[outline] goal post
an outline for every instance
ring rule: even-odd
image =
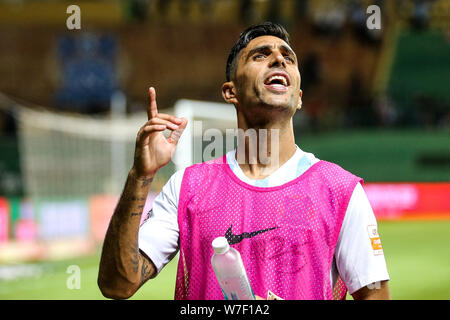
[[[184,117],[188,119],[188,124],[178,144],[172,161],[174,162],[176,170],[180,170],[189,166],[206,160],[203,153],[206,145],[211,139],[211,135],[208,131],[222,136],[223,147],[222,152],[230,151],[234,146],[234,137],[230,142],[230,135],[226,136],[228,130],[233,130],[233,138],[234,136],[234,131],[237,127],[236,111],[233,105],[222,103],[211,102],[181,99],[175,103],[174,110],[174,114],[178,117]],[[224,142],[223,136],[229,139]],[[215,154],[216,158],[222,154]]]

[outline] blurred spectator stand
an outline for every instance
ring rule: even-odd
[[[109,111],[110,99],[113,93],[117,88],[117,82],[115,69],[116,55],[116,42],[113,36],[105,35],[98,35],[89,33],[85,33],[80,35],[67,35],[61,36],[58,42],[58,55],[60,67],[61,85],[56,94],[56,104],[66,110],[89,114]]]

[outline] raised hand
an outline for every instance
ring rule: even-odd
[[[145,125],[141,127],[137,135],[133,169],[135,173],[139,177],[154,176],[158,170],[170,161],[176,148],[177,143],[187,124],[187,118],[178,118],[169,114],[158,113],[156,99],[156,92],[154,88],[150,86],[149,90],[150,102],[147,110],[148,120]],[[168,138],[164,137],[162,132],[167,129],[172,131]]]

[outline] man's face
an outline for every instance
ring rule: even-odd
[[[233,81],[235,85],[238,108],[242,105],[246,108],[253,109],[253,107],[267,106],[273,109],[288,109],[292,111],[292,115],[301,105],[300,74],[298,68],[298,64],[296,55],[286,42],[277,37],[271,36],[263,36],[253,39],[240,53],[237,63],[235,76]]]

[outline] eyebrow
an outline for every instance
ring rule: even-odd
[[[249,51],[249,52],[247,55],[246,60],[247,60],[254,54],[258,52],[262,52],[267,50],[271,50],[273,46],[269,45],[262,45],[260,46],[255,48]],[[296,58],[296,56],[293,50],[289,47],[283,44],[278,47],[283,51],[284,51],[293,56]]]

